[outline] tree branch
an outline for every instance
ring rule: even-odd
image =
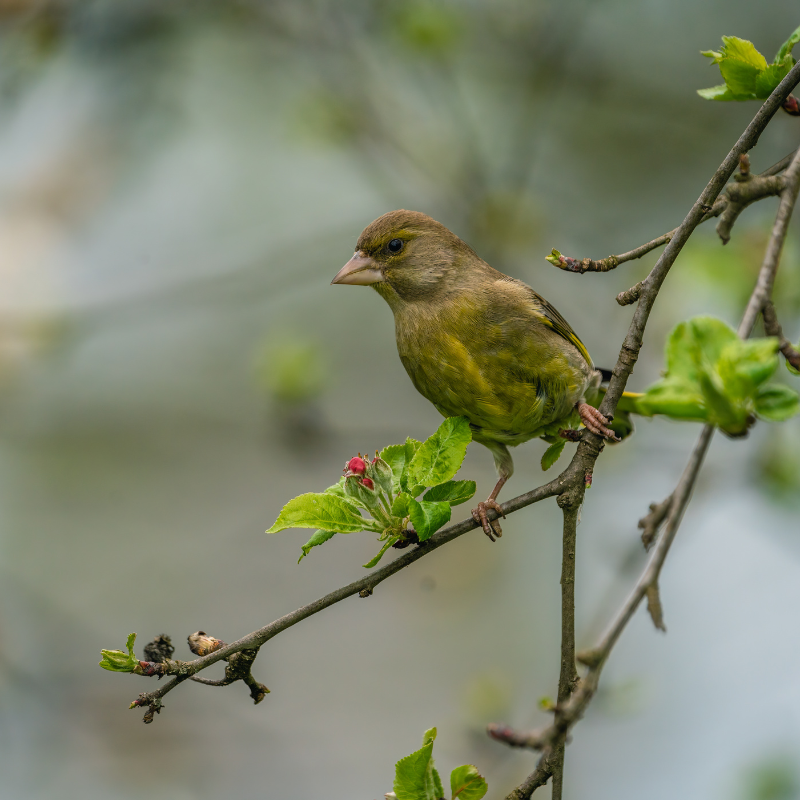
[[[783,334],[782,328],[778,320],[773,303],[767,300],[762,310],[765,331],[767,335],[776,337],[779,341],[779,348],[789,364],[796,370],[800,371],[800,351],[794,348],[789,341]]]

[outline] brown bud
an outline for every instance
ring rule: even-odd
[[[187,637],[189,648],[195,655],[204,656],[216,651],[222,647],[226,646],[226,643],[211,636],[202,631],[197,631]]]

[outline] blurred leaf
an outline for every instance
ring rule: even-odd
[[[788,387],[780,384],[772,384],[760,388],[756,396],[756,413],[761,417],[770,421],[784,421],[800,412],[800,399],[795,391]]]
[[[257,361],[257,376],[260,383],[271,397],[286,404],[297,404],[316,399],[323,393],[328,376],[320,346],[311,342],[293,340],[267,343]]]
[[[546,450],[541,459],[541,466],[543,470],[547,470],[555,464],[560,457],[566,445],[567,440],[562,438],[561,440],[550,445]]]
[[[432,0],[406,0],[395,5],[390,16],[391,32],[410,48],[430,56],[443,56],[453,51],[462,38],[464,30],[462,15],[457,7],[445,3]]]
[[[298,560],[298,565],[305,556],[307,556],[312,548],[320,545],[331,539],[337,533],[334,531],[317,530],[312,536],[306,544],[302,546],[302,554]]]
[[[435,486],[428,490],[424,496],[424,501],[432,502],[437,501],[446,501],[452,506],[458,505],[467,501],[476,493],[476,482],[468,480],[463,480],[455,481],[451,480]]]
[[[471,441],[471,433],[468,421],[463,417],[453,417],[445,419],[434,434],[425,441],[417,451],[408,466],[408,481],[423,486],[433,486],[449,480],[458,472],[465,456],[467,447]]]
[[[410,520],[421,542],[426,540],[451,519],[451,508],[448,502],[438,502],[418,501],[409,497],[408,505]]]
[[[800,783],[796,760],[791,758],[773,757],[750,769],[743,782],[747,800],[796,800],[800,794]]]
[[[479,773],[476,767],[472,765],[464,765],[454,769],[451,773],[450,780],[452,796],[453,800],[481,800],[489,789],[484,778]]]
[[[676,326],[668,338],[666,349],[667,372],[664,378],[649,388],[647,392],[635,401],[639,411],[645,415],[660,414],[679,419],[690,419],[714,424],[730,436],[744,435],[754,420],[754,413],[768,420],[783,420],[797,413],[797,394],[786,387],[778,386],[762,387],[762,383],[774,373],[779,363],[777,353],[778,341],[773,337],[743,341],[722,321],[709,317],[696,317]]]
[[[357,507],[346,498],[334,494],[318,493],[306,493],[290,500],[283,508],[274,524],[266,533],[274,533],[289,528],[317,528],[338,533],[348,533],[365,530],[379,531],[376,523],[361,516]]]

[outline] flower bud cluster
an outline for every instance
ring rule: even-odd
[[[344,488],[345,494],[361,503],[377,518],[388,524],[390,515],[389,511],[393,498],[393,477],[392,470],[388,463],[382,460],[377,451],[374,459],[370,460],[368,456],[363,457],[360,453],[347,462],[343,471],[345,478]]]

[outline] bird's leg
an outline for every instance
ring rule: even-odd
[[[577,410],[584,426],[592,432],[600,436],[616,441],[620,441],[619,437],[610,429],[605,426],[614,418],[607,418],[592,406],[584,402],[577,403]]]
[[[477,508],[471,511],[472,517],[482,528],[484,532],[489,538],[493,542],[502,535],[502,530],[498,519],[489,521],[487,513],[488,510],[494,510],[505,519],[505,514],[496,499],[501,489],[513,473],[513,460],[507,447],[503,444],[496,442],[482,442],[493,454],[499,478],[487,500],[479,503]]]
[[[471,511],[472,517],[482,527],[484,532],[493,543],[498,538],[502,536],[502,530],[498,520],[489,520],[487,514],[487,510],[491,509],[495,511],[504,518],[506,516],[496,499],[501,489],[507,480],[507,476],[501,476],[486,501],[480,502],[477,508]]]

